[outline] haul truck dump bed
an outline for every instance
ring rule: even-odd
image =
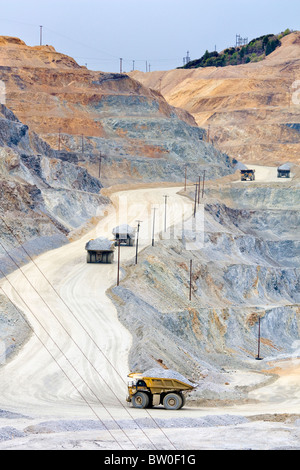
[[[172,376],[172,371],[168,371],[170,375],[167,377],[157,377],[152,375],[137,373],[132,373],[127,376],[132,380],[129,380],[127,401],[132,403],[133,407],[138,408],[146,408],[161,404],[167,409],[172,410],[177,410],[183,407],[185,403],[185,397],[184,392],[190,391],[194,389],[195,385],[190,382],[183,377],[182,380]]]

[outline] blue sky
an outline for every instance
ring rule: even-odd
[[[278,33],[288,28],[299,30],[300,8],[300,0],[248,0],[130,0],[0,0],[0,34],[19,37],[31,46],[40,44],[40,25],[43,25],[43,43],[53,45],[56,50],[74,57],[80,65],[86,65],[91,69],[117,73],[120,69],[120,58],[122,58],[122,71],[129,72],[133,68],[141,70],[167,70],[181,66],[188,50],[192,60],[201,57],[206,49],[219,51],[235,44],[236,33],[250,40],[263,34]]]

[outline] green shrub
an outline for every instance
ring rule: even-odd
[[[229,65],[237,65],[245,63],[261,61],[267,56],[272,53],[275,49],[281,45],[280,39],[284,36],[291,33],[290,29],[287,29],[279,35],[269,34],[253,39],[246,45],[238,48],[232,47],[225,49],[221,54],[216,51],[210,52],[207,49],[201,58],[192,61],[180,68],[193,68],[214,66],[219,67],[223,67]]]

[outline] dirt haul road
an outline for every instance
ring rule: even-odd
[[[178,188],[142,189],[116,193],[111,196],[116,210],[110,208],[107,215],[92,231],[68,245],[44,254],[9,276],[9,281],[2,280],[1,285],[9,297],[26,315],[35,333],[15,358],[0,368],[0,383],[1,409],[30,417],[31,429],[43,420],[47,420],[46,430],[37,436],[38,430],[15,439],[0,440],[0,448],[73,448],[75,443],[70,443],[70,430],[76,439],[79,448],[168,449],[211,448],[234,448],[232,439],[236,432],[237,448],[249,445],[249,437],[254,436],[253,427],[247,423],[243,429],[236,429],[235,417],[245,416],[262,413],[296,413],[299,408],[299,389],[294,374],[283,374],[280,380],[270,386],[272,401],[269,396],[267,387],[262,391],[263,402],[239,407],[191,409],[185,408],[177,412],[169,412],[163,409],[139,410],[128,407],[125,401],[128,369],[128,354],[131,344],[131,335],[119,322],[115,308],[105,293],[108,288],[116,284],[117,274],[116,251],[114,265],[95,265],[86,263],[85,244],[89,239],[104,236],[111,238],[112,228],[125,222],[135,227],[140,219],[139,250],[151,243],[153,206],[158,207],[156,232],[163,230],[165,216],[164,195],[168,195],[167,222],[169,226],[182,220],[182,214],[189,218],[193,210],[193,203],[177,194]],[[227,426],[218,430],[217,437],[210,428],[216,429],[209,419],[196,435],[192,428],[191,420],[208,416],[222,416],[221,423]],[[269,434],[277,442],[285,442],[270,424],[264,439],[254,440],[260,449],[267,445]],[[135,247],[121,247],[121,262],[135,257]],[[57,423],[68,422],[67,429],[51,431],[53,420]],[[25,419],[20,418],[13,423],[23,430]],[[91,421],[102,425],[94,431],[90,431]],[[291,398],[288,390],[292,383],[294,393]],[[223,435],[226,430],[229,440],[224,439]],[[13,422],[7,419],[7,428]],[[84,428],[78,428],[78,419]],[[293,440],[300,438],[293,433]],[[254,398],[260,399],[259,391]],[[84,423],[89,423],[85,430]]]
[[[1,281],[4,292],[26,315],[35,333],[19,354],[0,370],[0,384],[1,408],[29,415],[85,416],[96,417],[87,403],[91,403],[91,407],[127,406],[125,400],[128,369],[127,357],[131,342],[130,333],[118,322],[116,309],[105,293],[108,288],[117,284],[117,249],[115,253],[115,262],[110,265],[95,265],[86,263],[85,245],[88,240],[101,236],[112,238],[112,228],[125,222],[135,227],[140,219],[139,250],[151,242],[152,232],[152,207],[156,207],[160,210],[156,214],[156,232],[161,230],[164,219],[164,195],[168,195],[167,218],[168,226],[178,222],[191,204],[187,199],[176,195],[179,188],[173,188],[139,190],[116,193],[111,197],[117,209],[109,208],[108,214],[96,228],[79,240],[68,245],[44,254],[9,276],[9,282]],[[121,247],[121,262],[135,257],[136,247]],[[105,412],[102,418],[111,418],[110,414]],[[115,416],[120,416],[118,410]]]

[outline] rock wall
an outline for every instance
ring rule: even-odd
[[[203,127],[208,131],[210,141],[215,143],[223,152],[240,161],[275,166],[285,162],[293,162],[299,165],[299,83],[297,79],[299,72],[300,32],[296,31],[281,39],[282,46],[261,61],[235,66],[182,69],[145,73],[138,71],[131,72],[130,76],[147,86],[160,91],[170,105],[180,107],[192,114],[199,126]]]
[[[115,74],[89,71],[84,67],[80,67],[74,60],[56,52],[51,48],[34,48],[26,46],[22,41],[14,41],[4,38],[0,47],[0,78],[6,85],[6,103],[22,123],[26,124],[54,149],[78,154],[78,165],[87,169],[91,176],[101,178],[102,184],[106,186],[121,182],[128,183],[149,181],[182,181],[184,177],[185,165],[188,164],[188,177],[192,179],[196,169],[207,169],[207,177],[214,178],[232,173],[234,164],[228,156],[217,150],[211,145],[205,143],[205,131],[198,127],[193,117],[186,111],[169,105],[161,94],[142,85],[125,74]],[[99,171],[100,161],[100,154],[104,157],[101,161],[101,176]]]
[[[0,115],[0,188],[1,195],[0,208],[1,253],[1,269],[5,271],[17,268],[7,255],[5,249],[13,252],[20,263],[29,259],[20,246],[26,246],[31,255],[36,255],[46,250],[54,248],[68,242],[67,236],[70,231],[82,225],[95,215],[100,206],[107,205],[110,201],[99,193],[102,186],[99,180],[90,175],[87,170],[60,158],[60,154],[55,151],[34,133],[30,133],[28,127],[20,122],[5,106],[1,104]]]
[[[187,248],[185,237],[157,241],[154,247],[149,247],[140,254],[138,265],[129,264],[125,268],[125,276],[120,285],[111,289],[111,296],[118,310],[120,319],[132,333],[134,339],[129,362],[132,370],[144,370],[155,365],[160,359],[168,368],[174,368],[187,377],[199,380],[204,369],[210,374],[232,368],[257,369],[258,322],[261,318],[261,357],[265,357],[264,366],[271,357],[296,357],[299,352],[300,312],[299,229],[299,211],[294,208],[287,210],[283,201],[282,208],[261,210],[259,206],[260,192],[256,193],[256,203],[245,209],[238,209],[225,204],[219,191],[219,199],[206,197],[205,201],[204,226],[199,240],[204,240],[197,250]],[[192,260],[192,301],[189,300],[190,278],[190,260]]]

